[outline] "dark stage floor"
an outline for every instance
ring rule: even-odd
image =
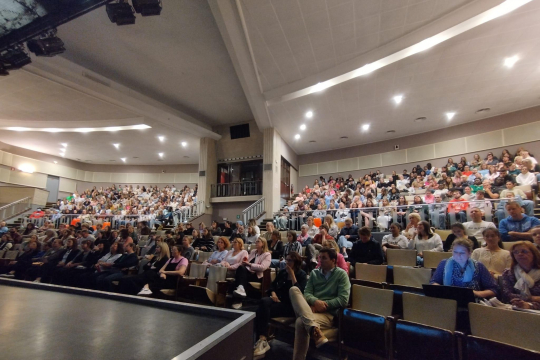
[[[177,311],[127,302],[88,296],[10,286],[0,285],[0,358],[8,360],[51,359],[103,360],[108,359],[122,360],[135,359],[170,360],[227,325],[234,320],[215,316]]]

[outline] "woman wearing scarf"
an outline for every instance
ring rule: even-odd
[[[431,284],[472,288],[475,296],[483,298],[490,298],[497,295],[497,284],[487,268],[481,263],[470,258],[473,246],[471,241],[465,238],[461,238],[454,241],[452,247],[452,257],[442,260],[438,266],[430,282]]]
[[[521,241],[513,245],[511,251],[512,263],[511,268],[505,270],[502,275],[503,285],[502,283],[503,301],[509,303],[519,308],[540,310],[540,253],[533,243],[526,241]]]

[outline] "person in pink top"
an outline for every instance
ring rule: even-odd
[[[244,245],[242,238],[237,238],[232,241],[232,248],[220,264],[220,265],[229,269],[233,271],[237,269],[241,265],[244,258],[248,258],[249,256],[248,252],[243,249]]]

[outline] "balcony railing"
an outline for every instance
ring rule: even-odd
[[[0,207],[0,221],[4,221],[9,219],[30,209],[32,205],[32,197],[28,197],[21,199],[6,205]]]
[[[249,181],[217,184],[213,184],[211,188],[211,197],[222,197],[245,196],[262,195],[262,180],[255,181]]]

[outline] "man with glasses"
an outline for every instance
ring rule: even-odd
[[[499,226],[499,230],[503,241],[516,241],[525,240],[532,241],[531,229],[536,226],[540,226],[540,220],[535,217],[522,214],[522,209],[519,203],[511,201],[506,204],[506,211],[510,214],[507,218],[500,221]]]

